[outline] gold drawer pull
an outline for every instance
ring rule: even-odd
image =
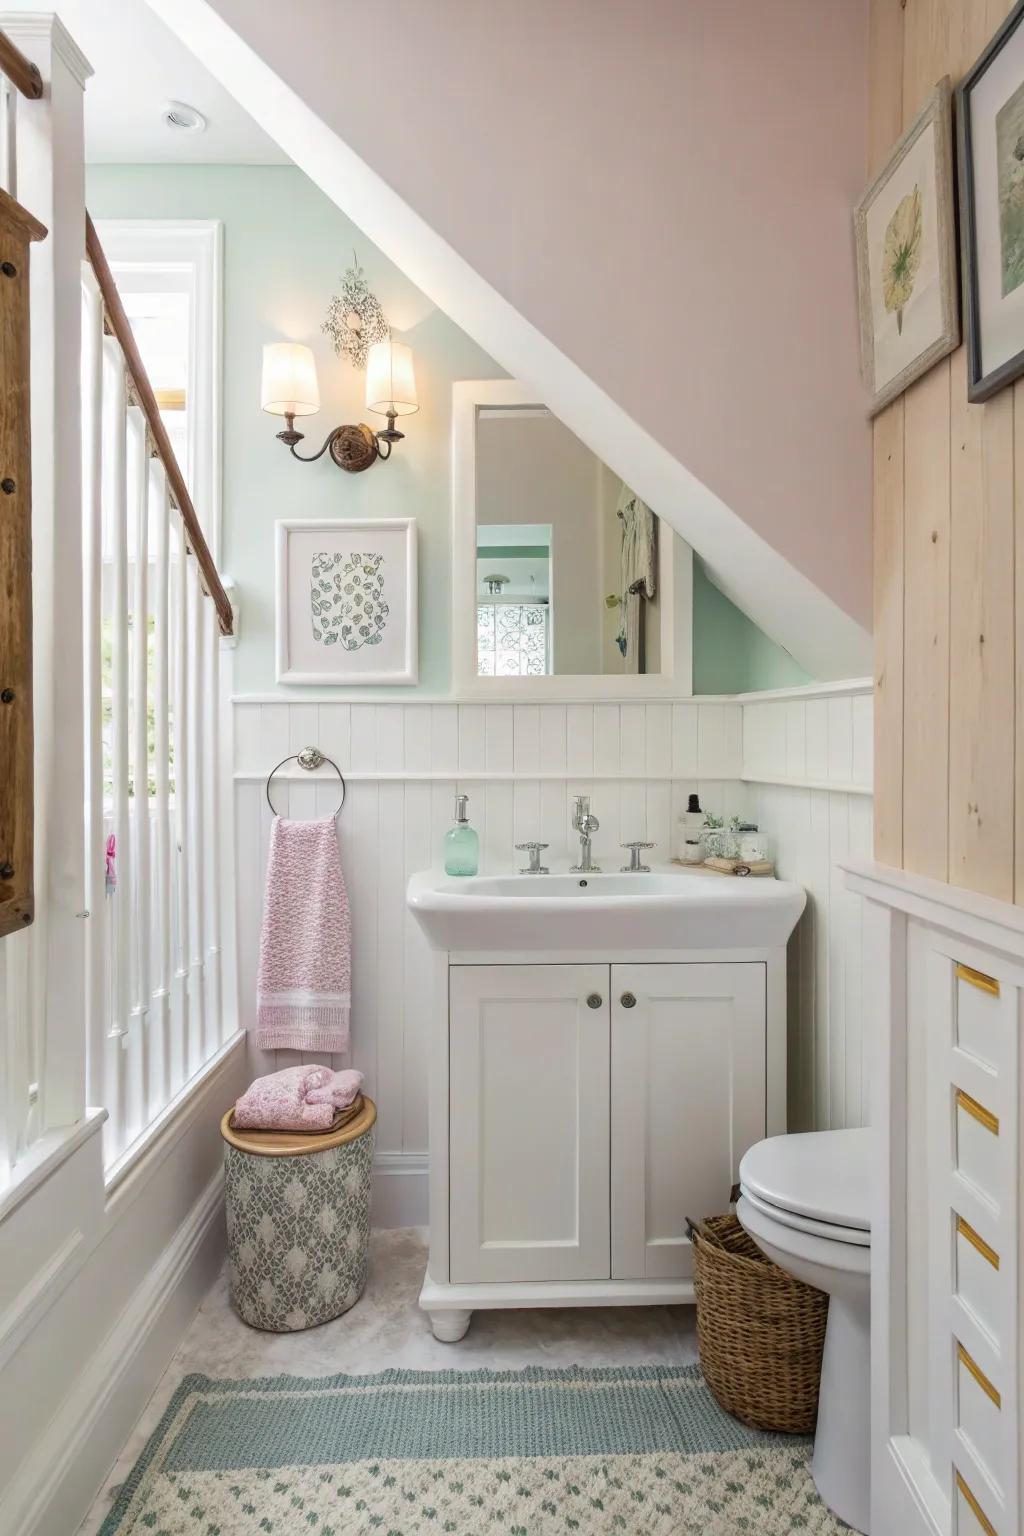
[[[955,969],[956,978],[998,998],[1000,994],[1000,984],[998,980],[966,965],[961,963],[957,963]]]
[[[964,1091],[957,1088],[956,1095],[956,1101],[957,1107],[969,1115],[995,1135],[999,1135],[999,1118]]]
[[[987,1395],[997,1408],[1001,1408],[1001,1395],[967,1351],[962,1344],[958,1342],[957,1347],[958,1359],[972,1376],[983,1391]]]
[[[966,1220],[961,1216],[957,1215],[956,1229],[959,1234],[982,1255],[994,1269],[998,1270],[1000,1266],[999,1254],[987,1244]]]
[[[974,1495],[958,1470],[956,1476],[956,1484],[979,1523],[986,1536],[998,1536],[997,1531],[985,1514]]]

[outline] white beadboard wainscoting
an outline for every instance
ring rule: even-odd
[[[481,834],[481,869],[509,869],[519,862],[513,843],[533,839],[548,841],[550,862],[569,860],[573,794],[590,792],[601,827],[594,840],[595,858],[610,869],[625,861],[619,842],[640,837],[655,840],[654,859],[670,858],[672,825],[691,791],[699,791],[703,804],[726,815],[746,812],[749,794],[740,783],[742,711],[736,702],[540,704],[271,702],[241,698],[234,710],[240,1020],[254,1029],[259,930],[270,817],[265,790],[267,774],[284,757],[312,743],[335,760],[348,780],[347,799],[337,827],[353,919],[352,1063],[362,1070],[378,1111],[375,1219],[382,1225],[426,1220],[428,1022],[426,1009],[435,957],[404,907],[408,875],[440,862],[443,835],[452,822],[454,793],[468,793],[471,822]],[[280,813],[299,817],[330,814],[338,800],[337,780],[326,766],[313,777],[290,762],[274,779],[274,805]],[[269,1071],[300,1059],[290,1052],[261,1053],[249,1046],[252,1071]]]
[[[867,680],[743,697],[743,752],[741,776],[749,791],[747,805],[760,827],[770,833],[779,875],[805,886],[808,905],[789,946],[789,1123],[792,1130],[821,1129],[865,1124],[869,1110],[870,1044],[862,1014],[862,957],[861,898],[847,890],[838,865],[849,859],[870,859],[872,852],[872,771],[873,715],[872,682]]]
[[[870,761],[870,682],[739,698],[676,702],[497,704],[439,701],[350,703],[243,696],[234,705],[240,1021],[254,1028],[257,957],[270,813],[265,793],[267,775],[280,760],[312,743],[335,760],[348,780],[348,796],[337,826],[353,916],[353,1064],[363,1070],[379,1111],[375,1218],[380,1225],[426,1221],[428,1021],[425,1010],[436,960],[404,906],[408,874],[439,862],[456,792],[469,793],[471,821],[481,835],[481,869],[509,869],[520,861],[513,844],[535,838],[551,844],[547,859],[565,863],[573,846],[570,822],[573,795],[589,792],[602,826],[594,841],[597,861],[614,870],[623,860],[619,842],[642,837],[654,840],[653,860],[670,858],[673,824],[694,790],[707,810],[758,817],[774,838],[780,873],[806,886],[810,904],[790,950],[790,1120],[794,1128],[858,1123],[866,1107],[859,1016],[859,902],[841,889],[836,860],[871,852]],[[290,762],[274,777],[274,804],[279,813],[302,817],[329,814],[338,802],[337,781],[327,767],[312,776]],[[298,1061],[293,1052],[260,1053],[249,1045],[253,1073]]]

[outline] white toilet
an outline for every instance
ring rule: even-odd
[[[812,1464],[813,1479],[824,1503],[858,1532],[869,1532],[870,1486],[869,1420],[870,1318],[869,1130],[851,1129],[772,1137],[753,1146],[741,1160],[738,1219],[764,1253],[786,1271],[830,1296]]]

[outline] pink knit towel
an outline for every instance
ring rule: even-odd
[[[363,1074],[354,1070],[333,1071],[327,1066],[301,1065],[282,1070],[255,1080],[235,1104],[234,1125],[239,1128],[289,1130],[326,1130],[330,1128],[336,1111],[352,1105],[363,1086]]]
[[[267,1049],[282,1048],[320,1052],[347,1052],[350,1043],[351,921],[347,893],[341,869],[334,818],[298,822],[278,817],[273,821],[267,870],[257,992],[257,1046]]]

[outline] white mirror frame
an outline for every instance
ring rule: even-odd
[[[477,608],[476,424],[480,408],[540,408],[543,402],[517,380],[469,380],[453,384],[452,549],[452,603],[453,679],[456,695],[494,700],[637,699],[692,696],[692,622],[675,623],[676,607],[692,616],[692,550],[665,521],[658,543],[661,629],[661,656],[669,665],[659,674],[560,674],[528,677],[496,678],[478,676],[476,644]]]

